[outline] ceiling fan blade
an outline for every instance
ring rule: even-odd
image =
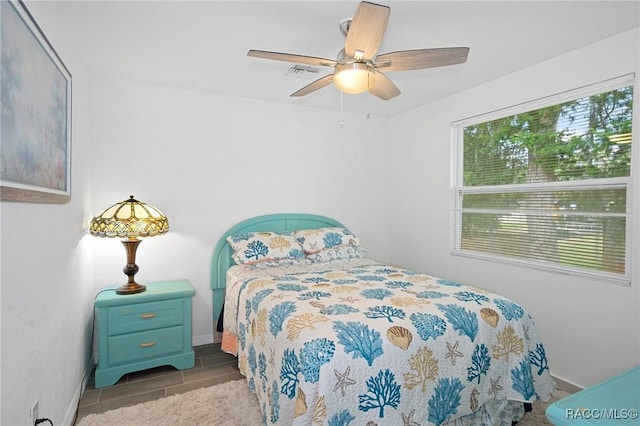
[[[452,65],[466,62],[469,51],[469,47],[454,47],[452,48],[441,48],[423,49],[399,51],[378,55],[376,58],[376,66],[382,68],[386,71],[402,71],[422,69]],[[384,62],[390,62],[390,65],[385,65]]]
[[[247,54],[248,56],[266,59],[283,61],[288,62],[295,63],[318,66],[326,66],[333,67],[338,63],[334,60],[329,59],[293,54],[256,50],[249,50]]]
[[[375,56],[381,44],[387,25],[390,13],[390,8],[386,6],[363,1],[359,5],[356,10],[348,30],[345,43],[345,52],[348,56],[357,58],[355,60],[370,60]],[[356,54],[356,50],[363,52],[363,57],[359,58]]]
[[[374,81],[372,86],[369,90],[370,93],[384,100],[388,100],[400,95],[400,91],[394,83],[384,74],[376,70]]]
[[[290,97],[299,97],[304,96],[325,87],[333,82],[334,74],[330,74],[314,81],[306,86],[302,88],[290,95]]]

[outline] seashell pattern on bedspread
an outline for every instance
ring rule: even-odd
[[[425,425],[462,424],[472,418],[474,424],[509,424],[523,414],[512,401],[531,402],[549,399],[554,388],[543,344],[539,340],[533,320],[522,306],[501,296],[475,288],[365,259],[357,261],[329,263],[308,268],[301,266],[259,269],[246,266],[234,266],[228,275],[224,325],[237,336],[239,367],[251,390],[256,392],[265,424],[322,425]]]

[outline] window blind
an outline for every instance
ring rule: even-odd
[[[631,210],[631,164],[633,101],[633,79],[631,75],[453,124],[453,172],[452,253],[523,264],[568,273],[592,276],[621,283],[630,283],[629,263]]]

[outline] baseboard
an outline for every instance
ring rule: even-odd
[[[564,379],[552,375],[553,378],[556,382],[557,388],[560,390],[571,394],[576,393],[582,390],[583,390],[583,388],[579,386]]]
[[[207,345],[208,344],[215,343],[213,334],[207,334],[209,335],[193,336],[192,337],[192,344],[194,347],[197,346]]]
[[[90,379],[91,373],[95,364],[95,359],[92,353],[84,372],[83,379],[79,385],[73,397],[67,410],[62,425],[73,425],[80,400],[85,389],[89,379]]]

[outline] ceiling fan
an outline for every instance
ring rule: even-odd
[[[333,73],[316,80],[290,95],[292,97],[304,96],[333,83],[342,91],[348,93],[359,93],[367,91],[384,100],[389,100],[400,94],[400,89],[380,70],[391,71],[405,71],[453,65],[466,62],[469,51],[468,47],[435,48],[398,51],[376,55],[381,44],[388,22],[390,11],[388,6],[362,1],[358,6],[353,17],[343,20],[339,26],[346,38],[344,47],[338,54],[336,60],[293,54],[250,49],[247,56],[317,66],[334,67]]]

